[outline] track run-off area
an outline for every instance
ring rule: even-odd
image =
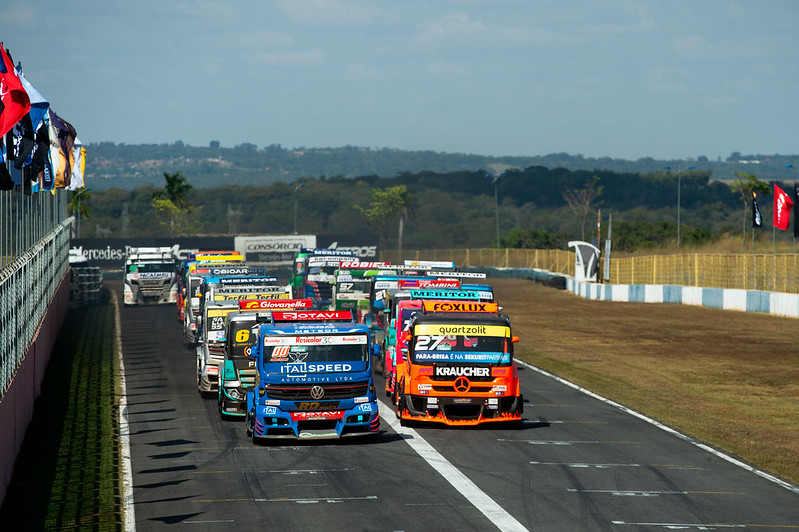
[[[524,420],[520,426],[485,425],[471,429],[431,425],[400,426],[386,397],[380,401],[381,433],[376,440],[279,441],[257,446],[246,436],[243,421],[220,420],[215,397],[201,397],[196,388],[195,353],[185,345],[173,305],[120,308],[120,340],[125,390],[123,429],[131,484],[127,491],[128,529],[150,530],[176,526],[191,530],[420,530],[564,530],[799,530],[799,492],[796,487],[764,475],[684,436],[529,365],[518,363],[525,404]],[[376,369],[376,386],[382,391],[383,381]]]

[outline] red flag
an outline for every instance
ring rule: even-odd
[[[787,230],[790,222],[790,211],[794,204],[793,199],[779,187],[775,183],[774,188],[774,226],[782,230]]]
[[[2,103],[2,108],[0,111],[0,136],[4,135],[14,127],[30,110],[30,99],[14,69],[13,63],[4,48],[0,42],[0,55],[2,55],[2,64],[0,64],[0,100]]]

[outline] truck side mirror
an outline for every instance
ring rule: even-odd
[[[520,341],[520,338],[517,336],[512,336],[511,341],[513,342],[511,343],[516,343]]]
[[[374,357],[379,357],[381,353],[381,350],[380,345],[376,344],[372,344],[371,352]]]

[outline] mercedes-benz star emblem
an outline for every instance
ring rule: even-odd
[[[456,391],[463,393],[467,392],[469,388],[469,382],[467,378],[463,377],[459,377],[455,382],[455,386]]]
[[[316,385],[311,388],[310,393],[312,399],[318,400],[322,398],[324,396],[325,392],[324,388],[321,386]]]

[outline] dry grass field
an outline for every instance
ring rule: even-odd
[[[570,293],[525,280],[511,279],[490,279],[499,302],[513,321],[514,334],[522,338],[516,349],[517,357],[627,406],[794,483],[799,483],[799,344],[795,338],[799,320],[766,315],[671,304],[628,303],[586,300]]]

